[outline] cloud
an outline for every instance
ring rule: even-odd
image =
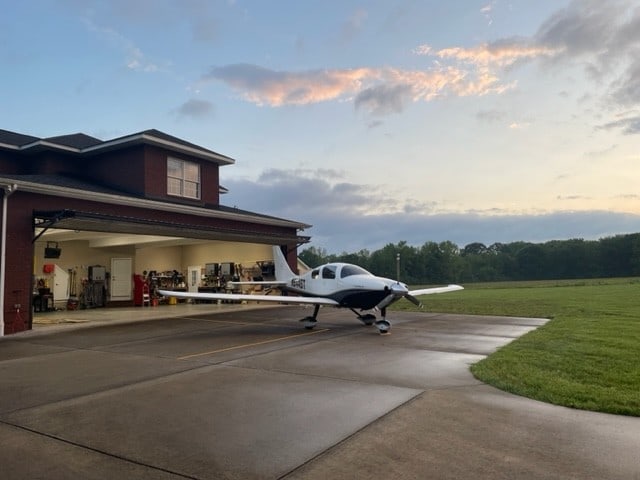
[[[161,69],[158,64],[148,59],[144,54],[140,48],[136,46],[133,42],[113,28],[106,27],[98,25],[89,18],[84,18],[84,23],[88,30],[94,33],[114,47],[122,51],[125,57],[124,62],[127,68],[131,70],[149,73],[157,72]]]
[[[636,60],[630,64],[623,75],[612,84],[613,88],[612,95],[613,99],[620,105],[624,107],[634,106],[640,104],[640,60],[637,59],[637,54],[640,53],[640,46],[636,55]]]
[[[453,67],[443,67],[438,65],[427,71],[386,68],[328,69],[293,72],[273,70],[250,64],[235,64],[219,67],[213,67],[201,78],[201,82],[222,81],[240,93],[245,100],[263,106],[303,105],[333,100],[353,100],[357,108],[366,107],[373,115],[399,113],[407,102],[428,101],[440,96],[450,95],[465,96],[504,92],[511,86],[500,84],[498,77],[486,72],[481,72],[477,75],[471,75],[467,72]]]
[[[438,50],[434,52],[430,48],[420,47],[418,51],[427,53],[444,60],[452,60],[467,63],[486,68],[491,67],[505,67],[510,66],[521,60],[526,60],[537,59],[541,57],[552,57],[557,55],[560,50],[556,48],[540,45],[532,44],[526,40],[512,39],[506,39],[491,43],[485,43],[471,48],[453,47]]]
[[[575,200],[590,200],[593,198],[589,196],[577,195],[558,195],[556,198],[559,200],[566,200],[570,201]]]
[[[637,43],[640,38],[634,26],[638,21],[638,11],[633,9],[632,3],[628,0],[612,0],[605,2],[598,0],[574,0],[565,8],[560,10],[551,16],[541,25],[534,37],[538,44],[554,48],[563,53],[564,57],[574,58],[578,56],[600,54],[600,62],[609,62],[604,58],[612,54],[615,59],[621,54],[627,54],[630,47]]]
[[[640,104],[640,54],[640,8],[630,0],[612,0],[605,2],[597,0],[574,0],[565,8],[558,11],[540,26],[534,38],[537,43],[558,51],[552,60],[557,63],[564,61],[581,61],[585,66],[585,71],[596,80],[609,82],[609,94],[606,98],[618,106],[627,107]]]
[[[387,85],[383,84],[363,90],[356,96],[355,103],[356,109],[364,107],[374,115],[385,115],[391,113],[400,113],[403,109],[405,103],[412,98],[412,89],[410,85],[404,84]]]
[[[515,214],[498,210],[441,213],[436,202],[401,201],[394,192],[389,192],[381,186],[360,185],[345,181],[343,173],[331,170],[320,171],[308,170],[285,171],[281,170],[267,170],[256,179],[231,179],[224,181],[230,192],[222,198],[222,203],[257,212],[268,211],[273,215],[314,225],[305,234],[312,236],[311,245],[324,248],[333,253],[354,252],[363,249],[375,250],[389,243],[396,243],[403,240],[418,246],[428,241],[451,241],[460,246],[475,242],[486,243],[522,241],[541,242],[550,240],[575,238],[594,239],[620,234],[640,232],[640,215],[605,211],[566,211],[550,212],[533,215]]]
[[[493,109],[495,110],[484,110],[477,112],[476,117],[480,121],[488,123],[492,123],[501,122],[506,116],[506,112]]]
[[[364,109],[375,116],[401,113],[408,103],[431,100],[447,96],[479,96],[504,93],[515,86],[514,82],[506,83],[501,80],[498,69],[511,66],[518,62],[557,54],[556,48],[535,44],[524,39],[507,39],[470,48],[452,47],[435,51],[428,45],[422,45],[413,49],[414,54],[434,59],[423,69],[402,69],[390,67],[364,67],[348,69],[321,69],[301,71],[279,71],[252,64],[234,64],[212,67],[200,80],[201,84],[216,81],[223,82],[238,92],[245,100],[261,106],[281,107],[287,105],[304,105],[329,101],[353,101],[356,109]],[[349,32],[358,29],[366,17],[366,12],[358,11],[349,23]]]
[[[615,120],[596,127],[596,129],[609,130],[613,129],[620,130],[625,134],[640,134],[640,115],[634,115]]]
[[[344,173],[328,169],[312,170],[304,169],[290,170],[270,169],[262,172],[256,180],[246,179],[231,179],[224,182],[229,191],[228,198],[232,199],[232,203],[240,208],[261,211],[279,212],[280,215],[296,216],[301,212],[319,214],[327,210],[343,215],[364,215],[375,209],[381,211],[394,211],[398,209],[397,200],[386,194],[380,186],[360,185],[346,181]],[[254,204],[252,199],[247,207],[247,198],[258,199]]]
[[[415,46],[411,51],[425,66],[410,69],[370,66],[300,70],[275,70],[252,64],[231,64],[211,67],[200,79],[201,83],[222,82],[237,92],[244,100],[260,106],[279,107],[291,105],[300,106],[324,102],[352,102],[355,108],[377,117],[402,113],[409,104],[449,97],[479,97],[487,95],[500,95],[517,87],[517,80],[507,80],[509,75],[524,64],[536,62],[542,69],[582,67],[590,78],[598,82],[594,95],[599,95],[608,112],[616,108],[634,108],[640,104],[640,9],[630,0],[573,0],[542,23],[534,35],[527,37],[511,37],[469,46],[452,45],[437,49],[427,44]],[[342,38],[350,38],[363,27],[368,15],[365,10],[356,10],[344,25]],[[602,128],[618,128],[629,134],[639,133],[636,119],[631,118],[624,121],[606,123]],[[479,12],[490,20],[495,1],[483,4]]]
[[[214,105],[210,102],[204,100],[194,99],[190,99],[181,105],[181,106],[174,110],[174,112],[181,116],[196,118],[202,118],[208,116],[214,112]]]
[[[367,68],[343,70],[312,70],[301,72],[276,71],[252,64],[234,64],[221,67],[213,67],[200,81],[207,82],[214,80],[222,81],[241,93],[246,100],[259,105],[281,106],[286,105],[301,105],[337,99],[344,95],[349,95],[359,91],[364,80],[378,76],[374,71]]]
[[[610,146],[597,150],[590,151],[585,153],[585,157],[593,158],[606,157],[617,149],[618,146],[615,144],[610,145]]]

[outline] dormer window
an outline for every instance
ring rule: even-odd
[[[193,199],[200,199],[201,194],[200,183],[200,168],[199,164],[169,157],[167,160],[167,194]]]

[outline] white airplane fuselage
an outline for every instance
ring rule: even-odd
[[[304,296],[322,297],[334,300],[344,307],[354,308],[366,310],[371,309],[377,306],[393,292],[398,299],[408,292],[407,286],[394,280],[375,276],[361,268],[350,264],[340,263],[330,263],[312,270],[301,276],[295,276],[288,281],[286,285],[282,286],[282,290]]]

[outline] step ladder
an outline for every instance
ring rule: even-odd
[[[143,285],[142,298],[142,306],[150,306],[151,304],[151,299],[150,297],[149,286],[145,284]]]

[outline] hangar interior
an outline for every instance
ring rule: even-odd
[[[36,230],[37,239],[34,244],[33,286],[33,311],[37,314],[55,310],[72,310],[105,307],[109,301],[130,302],[136,306],[153,306],[178,303],[175,298],[164,298],[155,292],[159,288],[181,291],[204,292],[233,291],[229,280],[272,279],[274,275],[271,245],[264,244],[135,234],[121,234],[52,228],[45,231]],[[261,289],[255,287],[243,287],[245,291]]]

